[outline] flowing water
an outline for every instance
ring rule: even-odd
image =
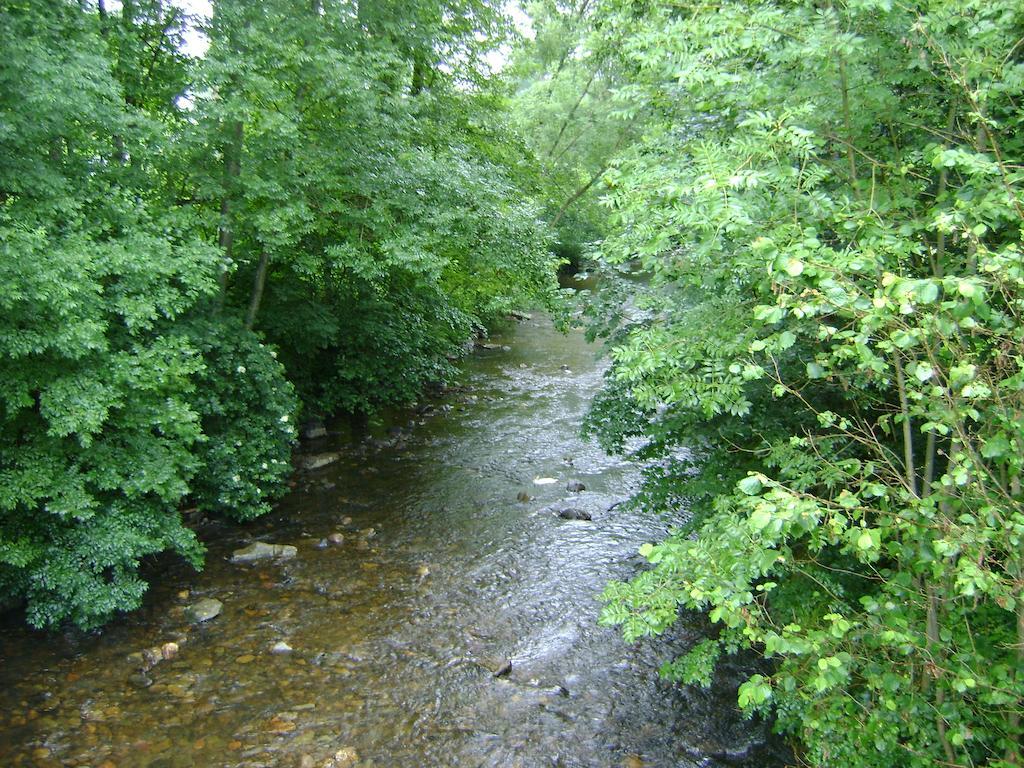
[[[465,364],[461,386],[437,400],[435,413],[384,439],[344,449],[340,437],[322,439],[304,451],[341,451],[341,459],[318,471],[298,475],[299,486],[270,516],[242,527],[211,523],[199,528],[209,547],[207,568],[198,574],[177,563],[163,563],[148,574],[153,584],[143,609],[92,637],[49,635],[22,629],[13,616],[0,629],[0,765],[108,768],[251,766],[698,766],[779,764],[762,725],[743,720],[735,709],[735,687],[744,670],[726,668],[708,691],[674,686],[657,680],[656,667],[667,655],[687,649],[708,630],[694,617],[669,640],[627,646],[614,630],[597,627],[598,595],[608,578],[629,576],[639,568],[638,545],[665,535],[667,521],[616,506],[638,484],[638,468],[579,439],[579,426],[589,401],[601,385],[602,365],[579,333],[559,334],[544,318],[532,318],[491,340],[507,347],[477,352]],[[257,540],[297,546],[294,559],[237,566],[227,561],[232,550]],[[183,608],[205,596],[224,602],[220,617],[190,626]],[[592,522],[562,520],[554,512],[568,506],[588,511]],[[169,660],[140,659],[137,652],[170,642]],[[339,545],[321,541],[335,532],[345,537]],[[580,481],[586,490],[567,491],[568,481]],[[294,650],[271,653],[280,640]]]

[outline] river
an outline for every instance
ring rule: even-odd
[[[308,451],[342,451],[340,460],[316,472],[298,475],[299,485],[270,515],[246,525],[206,524],[199,531],[209,547],[207,568],[200,574],[169,560],[148,571],[153,584],[142,609],[92,636],[42,634],[22,628],[13,616],[0,627],[0,766],[120,768],[294,767],[551,766],[768,766],[780,764],[762,724],[743,720],[735,709],[735,685],[743,677],[739,664],[725,669],[709,690],[685,688],[657,680],[656,668],[669,655],[686,649],[709,631],[699,616],[682,623],[672,640],[626,645],[615,630],[597,627],[598,595],[608,578],[627,577],[641,565],[636,548],[665,534],[668,523],[656,516],[616,507],[639,483],[638,468],[580,439],[579,426],[590,399],[600,387],[603,365],[580,333],[561,334],[539,315],[491,339],[499,348],[478,351],[464,363],[460,384],[391,438],[345,447],[337,435],[303,447]],[[257,540],[294,545],[299,553],[291,560],[239,566],[228,562],[231,551]],[[223,601],[222,615],[193,627],[184,618],[184,607],[205,596]],[[172,642],[179,648],[168,660],[140,662],[138,651]],[[562,520],[552,510],[568,506],[588,511],[593,521]],[[323,546],[322,540],[337,532],[345,540]],[[584,484],[584,491],[567,491],[570,480]],[[270,652],[282,640],[292,652]]]

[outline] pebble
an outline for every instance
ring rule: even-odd
[[[192,623],[201,623],[213,619],[221,613],[223,606],[221,601],[211,598],[204,598],[186,608],[184,614],[186,619]]]
[[[284,733],[288,733],[295,730],[297,726],[295,722],[290,720],[285,720],[278,716],[274,716],[268,723],[265,729],[267,732],[280,734]]]
[[[238,656],[234,661],[239,664],[248,664],[255,660],[255,656],[251,654],[245,654]]]
[[[161,655],[164,660],[169,660],[174,658],[179,653],[179,644],[175,642],[167,642],[162,645],[160,649]]]
[[[365,539],[369,539],[376,536],[376,531],[373,527],[369,527],[359,531],[359,535]]]
[[[330,534],[327,538],[330,543],[335,545],[339,545],[343,544],[345,540],[344,535],[338,532]]]
[[[140,672],[130,676],[128,680],[130,684],[137,688],[144,689],[152,686],[154,681],[144,673]]]
[[[282,640],[275,643],[271,648],[271,653],[276,654],[286,654],[292,652],[293,649],[287,642]]]
[[[592,521],[592,516],[588,511],[578,508],[569,507],[562,509],[557,512],[558,517],[565,520],[578,521]]]
[[[352,768],[359,760],[359,756],[355,749],[351,747],[346,747],[337,751],[332,758],[324,763],[324,768]]]
[[[345,516],[340,520],[341,525],[347,526],[352,524],[352,518],[349,516]]]

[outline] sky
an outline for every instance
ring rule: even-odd
[[[185,36],[184,51],[189,55],[195,57],[203,57],[208,47],[208,40],[204,34],[194,26],[193,22]],[[209,19],[212,12],[210,0],[173,0],[174,5],[184,10],[200,23]]]

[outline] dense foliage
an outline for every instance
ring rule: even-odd
[[[643,320],[615,331],[607,390],[592,412],[588,427],[612,449],[636,448],[651,463],[647,486],[637,501],[689,519],[669,540],[642,549],[653,567],[629,582],[609,585],[602,618],[634,639],[669,631],[682,609],[706,610],[720,632],[662,670],[672,680],[707,684],[720,655],[750,647],[774,661],[773,674],[755,675],[739,689],[739,703],[748,713],[773,713],[809,764],[840,766],[1020,765],[1024,692],[1024,419],[1024,264],[1022,258],[1024,133],[1024,11],[1014,0],[891,3],[886,0],[720,2],[712,5],[610,0],[560,7],[564,17],[586,10],[592,38],[574,53],[582,62],[599,50],[616,56],[621,82],[612,97],[624,113],[648,110],[641,138],[617,152],[599,188],[610,219],[601,257],[611,265],[637,262],[650,279]]]
[[[443,378],[468,337],[516,305],[552,296],[554,261],[534,205],[519,190],[530,166],[530,151],[513,139],[503,123],[501,86],[492,86],[485,58],[509,33],[509,24],[494,4],[480,0],[372,3],[337,0],[218,0],[204,25],[210,50],[197,60],[182,53],[191,20],[168,0],[79,2],[0,2],[0,456],[0,603],[25,601],[30,624],[47,627],[68,620],[88,628],[138,604],[145,588],[137,569],[143,556],[170,550],[200,565],[203,548],[179,512],[189,504],[244,520],[263,512],[285,484],[300,401],[308,414],[370,413],[384,404],[411,402],[428,382]]]

